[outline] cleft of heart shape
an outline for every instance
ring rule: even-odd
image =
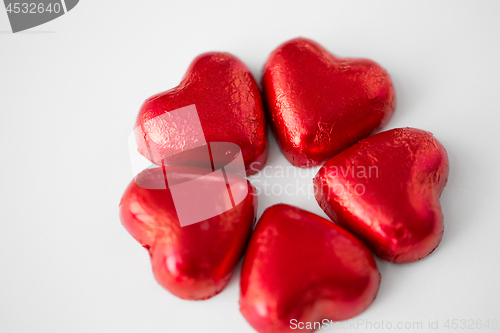
[[[309,167],[319,165],[351,145],[375,132],[385,125],[392,116],[395,106],[395,92],[390,78],[385,70],[372,60],[336,57],[312,40],[301,38],[297,38],[286,42],[273,51],[265,64],[262,81],[263,91],[273,130],[281,150],[290,163],[299,167]]]

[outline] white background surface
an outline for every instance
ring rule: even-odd
[[[441,331],[460,332],[442,328],[447,319],[500,320],[500,190],[499,122],[500,64],[500,1],[439,2],[435,1],[276,2],[154,1],[102,1],[82,0],[72,11],[60,18],[20,34],[11,34],[5,10],[0,8],[0,223],[0,332],[254,332],[239,312],[239,267],[226,290],[208,301],[182,301],[162,289],[153,278],[147,252],[119,225],[118,202],[131,177],[126,141],[142,102],[149,96],[176,86],[194,57],[206,51],[229,51],[244,61],[260,81],[260,71],[269,53],[283,41],[299,36],[311,38],[339,56],[372,58],[388,70],[395,84],[398,106],[387,128],[410,126],[432,131],[450,153],[450,177],[441,199],[445,220],[445,233],[442,243],[432,255],[416,264],[396,265],[378,260],[382,281],[378,297],[369,309],[356,318],[375,323],[422,322],[425,333],[429,321],[439,320]],[[259,213],[272,204],[285,201],[325,217],[312,197],[259,196]],[[288,165],[272,137],[268,166]],[[359,328],[335,330],[339,332],[384,331]],[[307,185],[314,174],[310,171],[300,182]],[[281,183],[296,182],[291,178],[268,180]],[[468,331],[493,332],[492,328]]]

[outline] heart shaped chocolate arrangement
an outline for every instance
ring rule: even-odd
[[[283,204],[272,206],[265,211],[252,235],[244,261],[241,276],[240,311],[258,332],[287,332],[297,328],[310,333],[319,327],[298,324],[345,320],[361,313],[373,302],[379,287],[380,275],[369,249],[383,259],[398,263],[415,261],[425,257],[437,247],[443,234],[443,219],[439,199],[448,177],[448,161],[446,151],[430,133],[412,128],[397,129],[369,136],[386,124],[394,112],[395,100],[391,79],[384,69],[371,60],[335,57],[315,42],[299,37],[283,44],[273,51],[265,66],[262,82],[271,125],[283,154],[294,166],[303,167],[318,165],[327,160],[314,179],[316,200],[335,224],[311,213]],[[120,213],[122,224],[150,253],[154,276],[163,287],[178,297],[186,299],[206,299],[218,293],[227,285],[236,264],[243,254],[256,216],[257,195],[245,177],[262,169],[267,157],[266,125],[259,90],[247,67],[231,54],[214,52],[201,55],[195,59],[178,87],[152,97],[144,103],[137,119],[135,133],[140,153],[161,168],[146,169],[131,182],[121,200]]]

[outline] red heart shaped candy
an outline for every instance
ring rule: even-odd
[[[186,187],[176,187],[191,181],[196,181],[195,187],[198,191],[208,193],[222,212],[230,206],[236,192],[229,203],[226,185],[218,186],[220,182],[212,171],[194,167],[171,167],[164,170],[168,173],[168,188],[162,168],[148,169],[142,172],[128,187],[123,195],[120,205],[120,214],[121,222],[131,235],[149,251],[154,275],[159,284],[176,296],[185,299],[196,300],[209,298],[220,292],[228,283],[235,267],[244,252],[255,218],[257,199],[253,188],[247,180],[231,174],[225,174],[228,184],[236,184],[244,187],[243,197],[238,198],[239,203],[220,214],[197,223],[181,227],[179,220],[179,203],[176,199],[181,191],[185,191]],[[188,204],[191,211],[201,210],[204,204],[193,194],[193,199],[184,196],[184,204]],[[186,189],[193,190],[193,186]]]
[[[287,159],[295,166],[306,167],[318,165],[360,140],[372,134],[386,124],[394,112],[395,98],[392,82],[386,71],[375,62],[365,59],[338,58],[313,41],[302,38],[296,38],[281,45],[272,52],[264,67],[262,83],[267,107],[271,117],[271,124],[281,150]]]
[[[439,199],[448,177],[448,158],[444,147],[428,132],[410,128],[404,128],[383,132],[363,140],[334,157],[321,168],[314,179],[316,198],[321,207],[331,219],[363,240],[378,257],[396,263],[416,261],[430,254],[440,243],[444,230],[442,213]]]
[[[278,204],[265,210],[252,235],[243,263],[241,277],[240,311],[252,326],[260,333],[276,333],[293,331],[293,328],[303,328],[300,332],[310,332],[318,328],[317,323],[323,323],[323,319],[338,321],[348,319],[362,312],[373,302],[379,288],[380,276],[372,254],[364,244],[347,231],[325,219],[298,208],[283,204]]]
[[[187,165],[205,166],[205,159],[203,155],[195,152],[190,157],[183,153],[183,161],[177,160],[170,162],[171,151],[181,151],[196,139],[197,125],[201,124],[204,136],[203,142],[228,142],[236,144],[240,147],[248,174],[255,173],[264,166],[268,155],[265,119],[262,102],[258,87],[248,68],[236,57],[228,53],[212,52],[200,55],[191,64],[179,86],[154,96],[145,101],[136,120],[138,149],[141,154],[151,160],[150,149],[159,154],[152,162],[158,165],[182,165],[185,160]],[[164,117],[166,113],[193,105],[199,117],[188,116],[173,120]],[[221,160],[236,152],[219,151],[211,151],[213,160]]]

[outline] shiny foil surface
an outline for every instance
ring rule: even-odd
[[[213,52],[200,55],[192,62],[179,86],[165,92],[156,95],[146,100],[141,109],[136,122],[136,128],[143,129],[135,134],[148,137],[137,138],[139,153],[150,159],[147,144],[155,151],[165,151],[174,150],[187,145],[186,141],[192,139],[188,130],[192,127],[189,119],[185,119],[185,124],[180,124],[177,133],[174,137],[167,135],[173,130],[155,122],[162,121],[161,115],[191,105],[195,105],[206,141],[211,142],[228,142],[237,144],[241,149],[248,175],[253,174],[262,168],[266,161],[268,152],[266,126],[262,101],[258,87],[248,68],[238,58],[228,53]],[[225,152],[214,152],[213,158],[220,161],[224,156]],[[203,166],[196,164],[197,159],[186,159],[190,165]],[[159,160],[163,160],[168,166],[168,156],[160,156]],[[151,161],[159,165],[158,161]]]
[[[119,210],[121,222],[128,232],[149,251],[154,275],[159,284],[173,294],[183,299],[198,300],[209,298],[220,292],[228,283],[235,267],[243,254],[256,218],[257,199],[253,188],[248,181],[238,177],[237,181],[243,181],[248,187],[247,195],[239,204],[221,214],[197,223],[181,227],[170,187],[166,187],[163,168],[144,170],[128,187],[122,197]],[[211,171],[194,167],[167,167],[170,182],[174,181],[180,184],[197,178],[199,191],[206,191],[222,205],[227,204],[225,188],[221,191],[215,191]],[[229,182],[234,182],[236,175],[226,174]],[[192,209],[196,209],[201,204],[192,199]]]
[[[343,150],[378,130],[388,122],[395,110],[395,94],[391,80],[387,72],[375,62],[367,59],[340,58],[333,55],[315,42],[304,38],[296,38],[281,45],[272,52],[264,67],[262,82],[265,100],[271,120],[271,124],[281,150],[290,163],[299,167],[309,167],[319,165]]]
[[[333,221],[350,231],[364,241],[375,254],[381,258],[396,263],[402,263],[416,261],[428,255],[439,245],[444,231],[443,218],[439,199],[447,180],[449,167],[447,154],[443,146],[428,132],[411,128],[401,128],[380,133],[363,140],[334,157],[321,168],[314,179],[316,198],[321,207]]]
[[[361,241],[344,229],[321,217],[295,207],[279,203],[265,210],[252,235],[242,266],[241,279],[240,311],[251,325],[260,333],[274,333],[300,331],[291,329],[291,320],[302,322],[320,322],[324,319],[337,321],[349,319],[364,311],[373,301],[377,294],[380,282],[380,275],[371,252]],[[315,329],[301,329],[300,332],[311,332]]]

